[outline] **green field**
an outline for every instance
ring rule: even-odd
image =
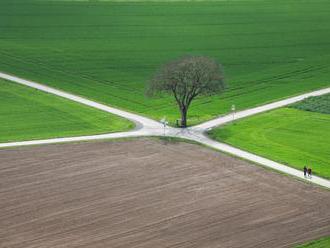
[[[201,98],[194,103],[189,114],[190,124],[212,118],[229,110],[232,104],[242,109],[311,90],[330,86],[330,1],[320,0],[272,0],[177,2],[131,2],[87,1],[6,0],[0,0],[0,70],[31,79],[120,108],[136,112],[157,119],[165,116],[173,122],[180,115],[172,98],[148,99],[144,96],[145,84],[160,65],[172,59],[187,54],[194,54],[211,56],[223,63],[229,88],[225,95]]]
[[[14,141],[51,138],[105,133],[128,130],[134,126],[131,122],[110,114],[51,95],[23,86],[1,80],[0,81],[0,143]]]
[[[330,237],[327,237],[322,239],[314,241],[313,241],[303,245],[298,246],[295,248],[329,248],[330,246]]]
[[[300,110],[293,108],[283,108],[248,118],[226,126],[215,129],[210,132],[210,136],[218,140],[271,159],[291,166],[301,170],[306,165],[312,167],[313,173],[330,179],[330,148],[329,144],[330,136],[330,115],[314,112]]]
[[[291,107],[294,108],[302,110],[315,112],[327,114],[330,114],[330,94],[325,95],[317,97],[312,97],[305,99],[305,100],[292,105]]]

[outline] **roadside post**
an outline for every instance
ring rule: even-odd
[[[231,107],[232,114],[233,118],[233,122],[235,120],[235,116],[236,106],[233,104]]]
[[[166,134],[166,128],[168,124],[168,121],[166,121],[166,117],[163,118],[159,121],[163,124],[164,132],[163,134],[165,138]]]

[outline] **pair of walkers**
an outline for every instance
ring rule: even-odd
[[[310,168],[306,168],[308,167],[304,166],[304,171],[303,169],[304,173],[304,177],[306,177],[311,178],[312,176],[312,169]]]

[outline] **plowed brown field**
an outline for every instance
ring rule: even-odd
[[[181,143],[165,143],[151,139],[141,139],[132,141],[51,145],[7,150],[0,150],[0,247],[13,248],[52,247],[130,248],[135,247],[151,248],[174,247],[178,248],[249,247],[290,247],[294,244],[330,234],[330,191],[294,179],[196,145]]]

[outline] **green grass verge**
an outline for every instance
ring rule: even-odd
[[[312,97],[305,99],[305,100],[292,105],[291,107],[302,110],[316,112],[327,114],[330,114],[330,94],[326,94],[328,95],[325,95],[317,97]]]
[[[326,178],[330,178],[330,155],[329,151],[330,129],[330,115],[304,111],[291,108],[283,108],[277,110],[251,117],[223,127],[216,128],[210,132],[210,136],[215,139],[232,145],[265,157],[288,165],[298,169],[302,169],[304,165],[312,166],[314,173]]]
[[[172,123],[180,116],[173,98],[148,99],[144,95],[144,89],[147,81],[161,64],[184,54],[194,54],[211,56],[223,63],[229,88],[224,95],[201,98],[194,102],[189,113],[189,124],[198,123],[229,111],[231,105],[235,104],[238,109],[244,109],[311,90],[330,86],[330,37],[329,16],[330,1],[319,0],[307,1],[294,0],[244,1],[232,1],[132,2],[90,1],[0,0],[0,70],[31,79],[120,108],[127,109],[157,119],[166,116]]]
[[[97,110],[74,102],[39,91],[31,88],[0,80],[0,143],[6,142],[61,137],[84,135],[105,133],[128,130],[134,127],[134,124],[126,120],[102,111]]]
[[[297,246],[296,248],[329,248],[330,246],[330,236],[325,238],[324,238],[310,242],[309,243]]]

